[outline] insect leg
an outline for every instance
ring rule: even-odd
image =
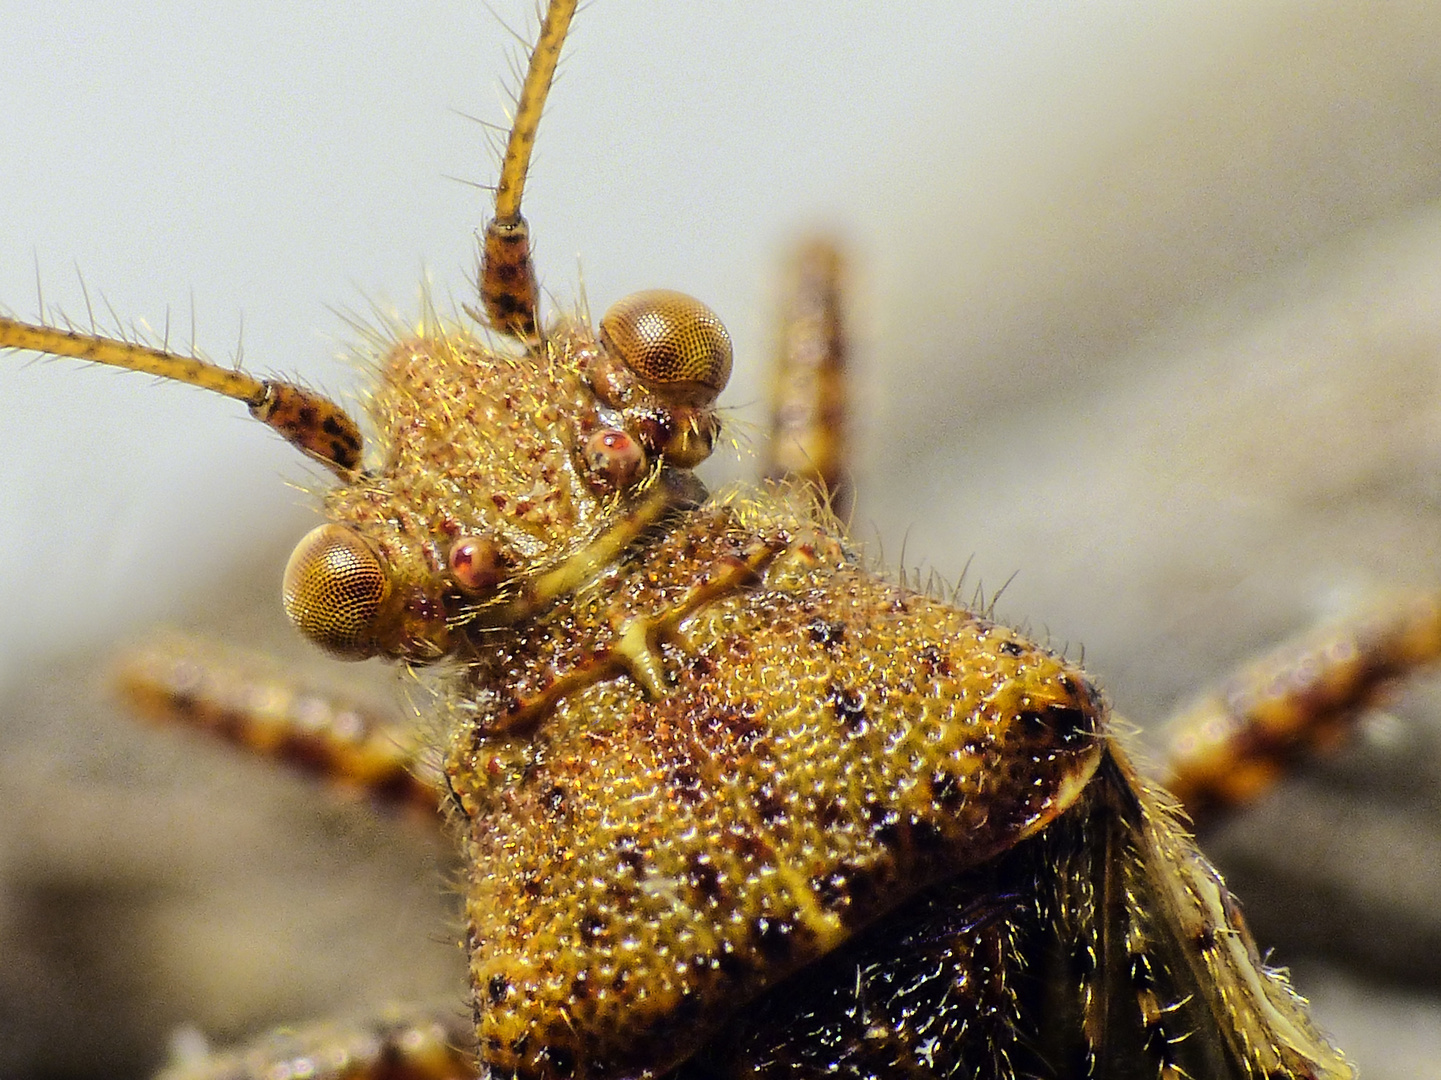
[[[830,240],[818,238],[806,242],[795,254],[784,293],[781,326],[772,393],[771,430],[764,467],[766,477],[773,479],[793,477],[812,482],[827,496],[832,511],[845,522],[852,503],[852,480],[848,469],[846,364],[847,343],[842,310],[844,270],[840,253]]]
[[[1337,745],[1363,713],[1400,680],[1441,659],[1441,596],[1431,593],[1394,598],[1287,643],[1232,675],[1218,690],[1198,700],[1171,722],[1163,782],[1199,825],[1255,799],[1278,781],[1291,764],[1310,750]]]
[[[273,1080],[278,1077],[302,1077],[315,1080],[470,1080],[476,1075],[470,1015],[454,1001],[386,1010],[383,1014],[350,1021],[330,1021],[276,1030],[245,1046],[213,1054],[203,1050],[191,1056],[183,1052],[156,1080]]]
[[[432,814],[441,805],[445,784],[438,759],[432,760],[417,734],[378,714],[374,708],[301,685],[263,659],[231,648],[170,635],[123,657],[117,667],[117,683],[130,706],[153,719],[180,723],[211,733],[261,756],[282,760],[343,786],[361,791],[386,802],[420,806]]]

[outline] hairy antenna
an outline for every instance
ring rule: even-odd
[[[530,344],[538,340],[538,284],[531,255],[528,225],[520,211],[523,191],[543,107],[549,91],[569,25],[577,5],[576,0],[553,0],[548,8],[523,81],[507,143],[495,199],[494,217],[485,226],[479,284],[485,316],[493,328]]]
[[[206,360],[132,342],[0,317],[0,349],[22,350],[101,363],[193,385],[246,403],[252,415],[285,436],[286,440],[345,479],[354,475],[360,464],[363,441],[357,424],[339,405],[315,392],[284,381],[258,379],[242,371],[214,364]]]
[[[337,404],[317,393],[285,381],[258,379],[238,369],[224,367],[200,358],[121,339],[0,317],[0,347],[75,358],[142,372],[199,387],[246,403],[252,415],[283,435],[290,442],[346,480],[359,471],[363,442],[357,423]],[[496,190],[494,215],[485,229],[479,287],[487,319],[493,328],[530,344],[538,342],[538,285],[531,257],[528,226],[519,209],[540,118],[576,5],[576,0],[551,0],[521,88]]]

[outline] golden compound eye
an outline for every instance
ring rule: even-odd
[[[606,493],[627,488],[641,478],[646,468],[646,454],[640,444],[626,431],[614,428],[605,428],[591,434],[585,442],[583,457],[593,484]]]
[[[729,335],[717,315],[703,303],[685,294],[668,290],[651,290],[633,294],[613,304],[600,321],[601,341],[609,351],[669,403],[694,405],[707,404],[715,399],[728,381],[732,365],[732,347]]]
[[[448,569],[457,586],[463,591],[469,593],[481,593],[494,588],[503,577],[507,562],[503,551],[496,542],[486,537],[465,536],[457,539],[451,546],[447,559]]]
[[[315,528],[302,539],[293,552],[285,570],[283,582],[283,607],[297,628],[315,644],[341,658],[362,659],[374,654],[372,627],[379,610],[389,591],[389,581],[378,556],[358,534],[343,526],[328,524]]]

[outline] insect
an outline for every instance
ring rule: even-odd
[[[1036,610],[1040,610],[1039,606],[1037,609],[1036,607]]]

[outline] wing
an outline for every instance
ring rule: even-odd
[[[1237,906],[1220,877],[1178,823],[1167,798],[1141,780],[1114,741],[1093,783],[1086,814],[1067,819],[1054,842],[1060,860],[1054,921],[1077,987],[1085,1045],[1097,1077],[1294,1078],[1301,1080],[1342,1080],[1355,1072],[1312,1024],[1303,1001],[1291,988],[1284,973],[1265,966]]]

